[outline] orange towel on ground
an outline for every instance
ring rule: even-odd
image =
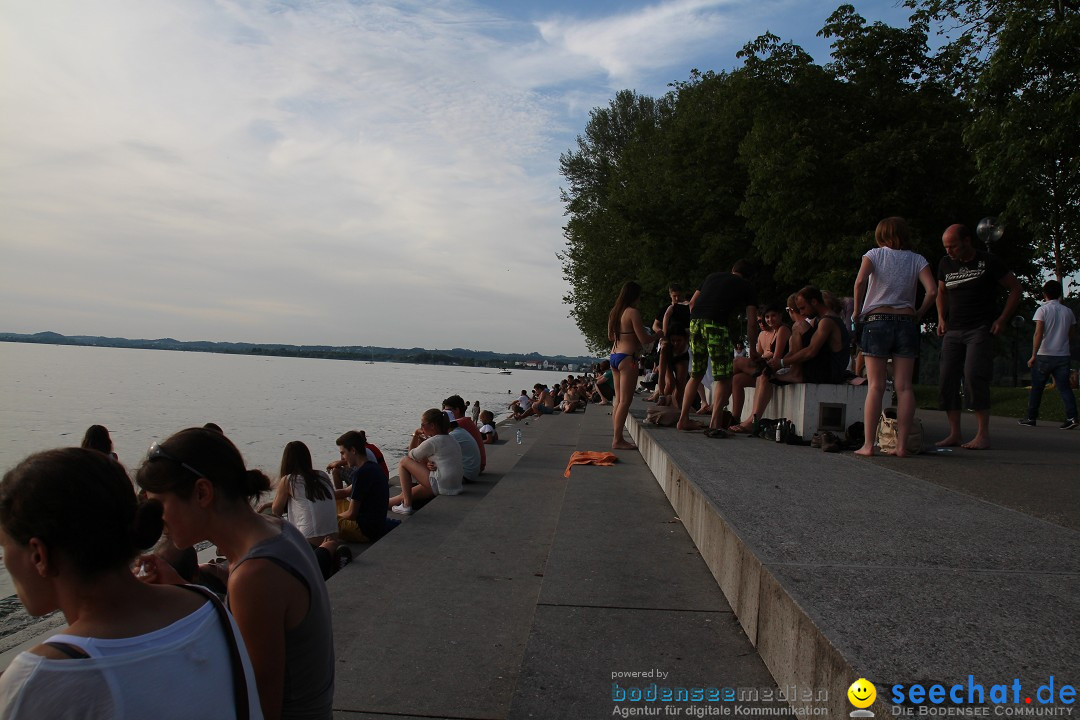
[[[571,467],[576,464],[589,464],[609,466],[613,464],[617,461],[617,456],[611,452],[591,451],[578,451],[573,453],[564,473],[564,477],[570,477]]]

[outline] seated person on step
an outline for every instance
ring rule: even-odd
[[[365,433],[361,431],[348,431],[336,440],[337,446],[347,472],[347,487],[335,492],[335,496],[347,502],[338,515],[338,527],[342,539],[351,542],[372,542],[379,539],[387,530],[386,510],[389,498],[389,481],[379,464],[369,457]]]
[[[479,430],[485,444],[492,444],[498,442],[498,434],[497,429],[494,424],[494,416],[492,412],[484,410],[480,414],[480,421],[481,425]]]
[[[423,413],[419,429],[413,433],[413,443],[407,455],[400,461],[398,472],[401,493],[387,501],[390,508],[395,513],[409,515],[413,512],[413,499],[425,499],[440,495],[456,495],[462,493],[463,462],[460,446],[449,434],[449,419],[440,409],[432,408]]]
[[[783,321],[783,316],[780,307],[776,305],[769,305],[759,319],[760,330],[757,343],[760,360],[755,361],[745,357],[735,358],[734,369],[731,413],[733,418],[737,419],[741,417],[744,402],[745,388],[757,384],[762,377],[769,379],[772,375],[772,370],[767,365],[770,360],[783,358],[788,350],[791,331]]]

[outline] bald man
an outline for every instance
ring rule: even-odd
[[[948,436],[935,444],[940,447],[961,445],[961,379],[963,379],[963,399],[976,416],[977,430],[974,438],[962,444],[964,448],[978,450],[989,448],[990,385],[993,365],[993,337],[1001,334],[1016,311],[1020,300],[1020,287],[1015,276],[995,257],[974,247],[969,229],[956,223],[945,230],[942,240],[946,256],[941,259],[938,269],[939,290],[936,302],[939,318],[937,330],[942,342],[940,361],[940,402],[947,415],[950,427]],[[1009,293],[1000,315],[997,310],[1002,289]]]

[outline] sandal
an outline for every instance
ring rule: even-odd
[[[728,433],[722,429],[716,428],[710,428],[705,430],[704,435],[709,438],[718,439],[723,439],[728,437]]]

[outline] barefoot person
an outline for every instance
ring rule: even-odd
[[[691,373],[686,386],[677,428],[685,431],[698,430],[704,426],[689,418],[693,402],[711,361],[714,381],[713,387],[710,435],[722,437],[726,434],[720,428],[720,415],[729,398],[733,368],[733,344],[725,325],[732,316],[745,311],[748,337],[754,348],[757,340],[757,308],[752,285],[748,282],[754,267],[745,259],[736,262],[729,273],[717,272],[708,276],[691,299],[690,343],[691,359]],[[756,349],[752,349],[751,358],[757,360]]]
[[[961,446],[968,449],[989,449],[990,388],[993,362],[993,338],[1001,333],[1015,313],[1020,300],[1020,287],[1015,276],[995,257],[974,247],[970,233],[964,225],[955,224],[945,230],[942,240],[946,255],[939,262],[937,307],[939,318],[937,331],[942,340],[940,367],[940,401],[949,421],[949,434],[936,444],[940,447],[961,445],[961,379],[963,379],[963,398],[976,415],[977,429],[975,437]],[[1002,312],[997,315],[998,299],[1001,287],[1009,292]]]
[[[906,457],[906,444],[915,414],[915,400],[912,379],[915,361],[919,354],[921,320],[935,303],[937,288],[932,272],[924,257],[907,249],[909,231],[905,219],[891,216],[879,222],[875,231],[876,246],[863,256],[854,288],[854,319],[857,327],[861,327],[857,340],[864,356],[868,383],[868,392],[864,408],[864,445],[856,451],[856,455],[872,456],[885,385],[888,359],[892,357],[894,390],[897,397],[897,416],[898,422],[896,456]],[[924,288],[925,296],[919,308],[915,309],[917,286],[920,282]]]
[[[194,588],[143,584],[128,567],[139,550],[152,546],[162,532],[162,505],[156,502],[140,504],[124,468],[105,454],[90,449],[66,448],[33,454],[7,473],[0,484],[0,538],[4,561],[22,605],[35,617],[59,609],[69,624],[60,633],[16,656],[0,678],[0,716],[15,719],[83,717],[94,718],[233,718],[233,708],[246,704],[251,719],[262,718],[252,666],[238,630],[218,603]],[[238,649],[237,666],[230,660],[230,638]],[[242,697],[233,695],[237,688],[246,688]]]
[[[613,344],[609,361],[614,381],[613,436],[612,449],[637,449],[635,445],[624,438],[624,427],[638,377],[639,354],[643,347],[653,343],[653,339],[645,327],[637,305],[641,295],[641,286],[630,280],[623,287],[608,317],[608,335]]]

